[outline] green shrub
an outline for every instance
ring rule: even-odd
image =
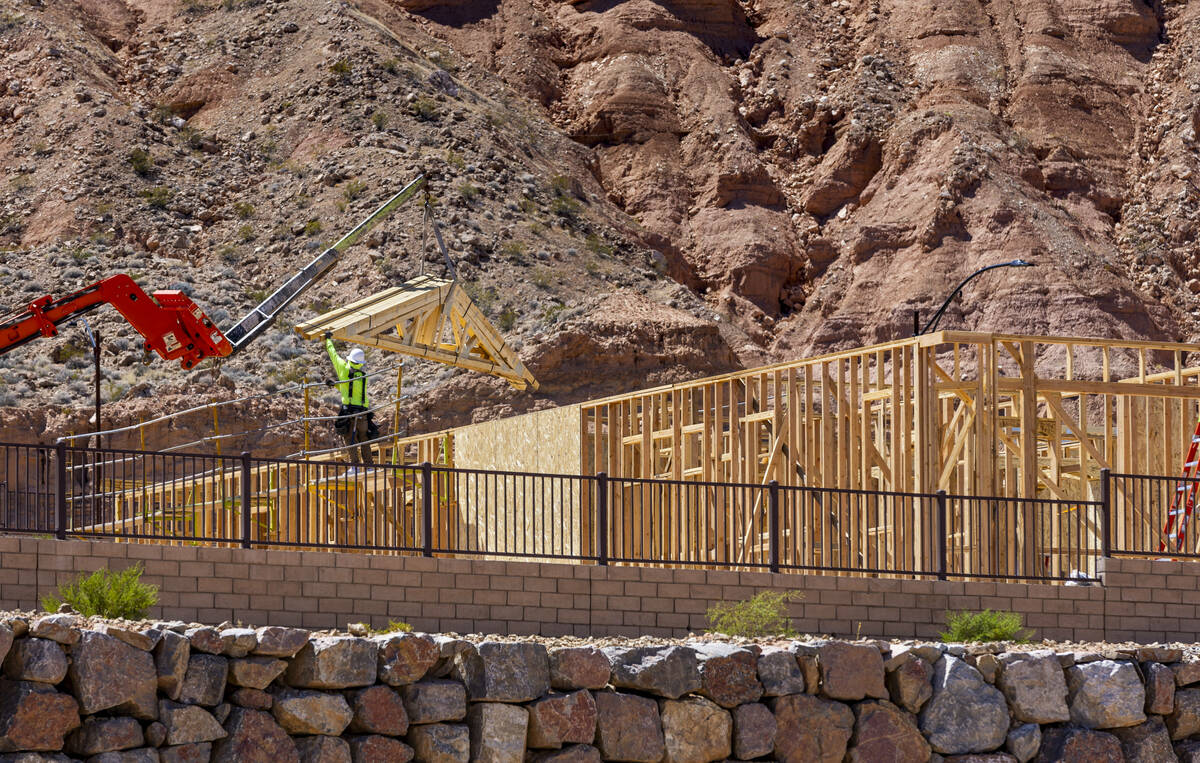
[[[139,176],[147,176],[153,172],[154,168],[154,162],[153,158],[148,151],[139,148],[132,150],[128,156],[128,162]]]
[[[501,330],[506,331],[510,331],[516,324],[517,314],[510,306],[503,309],[498,318],[498,324]]]
[[[56,612],[63,603],[69,604],[76,612],[86,617],[98,616],[110,618],[143,619],[158,600],[158,587],[140,582],[143,567],[139,564],[116,573],[100,568],[90,575],[59,587],[57,595],[48,595],[42,598],[42,606],[48,612]]]
[[[345,185],[343,189],[343,197],[348,201],[353,201],[359,198],[366,192],[368,187],[366,182],[355,179],[351,179]]]
[[[762,591],[748,600],[733,603],[725,602],[718,603],[709,608],[706,614],[709,627],[707,632],[750,638],[758,638],[770,636],[793,637],[797,635],[791,625],[786,606],[788,602],[803,597],[802,591]]]
[[[377,130],[382,130],[387,125],[389,117],[387,113],[382,111],[377,111],[372,114],[371,121]]]
[[[369,628],[369,632],[373,634],[406,633],[410,632],[414,629],[409,623],[397,620],[389,620],[387,626],[380,628]]]
[[[240,219],[250,219],[256,211],[252,203],[242,201],[234,203],[233,208],[235,212]]]
[[[244,244],[254,240],[256,234],[252,225],[248,224],[243,224],[238,230],[238,237]]]
[[[435,120],[439,115],[439,109],[437,103],[433,99],[423,96],[421,96],[412,101],[409,105],[410,114],[424,121],[428,121]]]
[[[163,209],[167,207],[173,194],[170,188],[163,186],[142,190],[139,194],[152,208]]]
[[[480,189],[472,184],[467,182],[463,182],[458,187],[459,193],[463,200],[469,203],[475,200],[479,195]]]
[[[1018,613],[999,611],[986,610],[975,613],[964,611],[946,613],[947,630],[940,634],[943,642],[983,642],[1004,641],[1027,642],[1032,633],[1022,627],[1022,618]]]
[[[332,73],[343,77],[350,74],[353,69],[347,59],[343,58],[337,61],[329,67],[329,71]]]
[[[575,199],[568,196],[557,196],[552,200],[550,209],[553,214],[561,218],[572,219],[576,217],[581,210],[581,204]]]
[[[323,228],[319,220],[313,219],[307,222],[304,227],[304,235],[309,236],[315,235],[321,232]]]

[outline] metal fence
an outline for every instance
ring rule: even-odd
[[[340,462],[28,445],[0,444],[0,531],[54,534],[60,538],[117,538],[137,542],[166,542],[273,548],[359,550],[382,553],[580,561],[601,564],[663,565],[919,577],[1030,580],[1095,579],[1099,557],[1114,553],[1150,553],[1142,536],[1125,532],[1109,538],[1109,514],[1135,510],[1148,519],[1166,515],[1157,507],[1179,481],[1173,478],[1102,474],[1098,501],[1075,501],[889,492],[789,486],[541,474],[388,464],[354,465]]]

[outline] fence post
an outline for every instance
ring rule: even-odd
[[[432,489],[432,464],[426,460],[420,466],[422,473],[422,491],[423,557],[433,557],[433,521],[432,512],[433,508]]]
[[[248,550],[251,546],[250,540],[251,530],[251,453],[244,450],[241,454],[241,547]]]
[[[773,479],[768,484],[768,526],[769,556],[768,560],[770,572],[775,573],[779,572],[780,568],[779,558],[780,554],[779,543],[780,538],[779,527],[779,482]]]
[[[937,550],[938,554],[937,569],[937,576],[939,580],[947,580],[947,540],[946,536],[947,524],[947,494],[945,490],[938,490],[936,494],[937,516]]]
[[[608,480],[606,472],[602,471],[596,475],[596,486],[597,492],[596,501],[598,540],[598,565],[607,566],[609,553],[608,542]]]
[[[65,540],[67,527],[67,485],[66,444],[60,441],[55,446],[56,457],[55,480],[55,507],[56,511],[55,520],[55,537],[60,540]]]
[[[1111,557],[1111,539],[1110,530],[1111,508],[1111,469],[1102,467],[1101,472],[1100,492],[1101,516],[1102,557]]]

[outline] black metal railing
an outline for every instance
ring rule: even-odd
[[[1178,477],[1129,474],[1111,474],[1109,487],[1111,511],[1111,554],[1132,556],[1183,558],[1200,558],[1200,532],[1194,510],[1196,498],[1200,498],[1200,479]]]
[[[220,455],[0,444],[1,531],[51,533],[58,537],[103,538],[258,547],[343,549],[387,553],[581,561],[600,564],[667,565],[917,577],[1031,580],[1096,579],[1098,558],[1114,554],[1159,554],[1152,529],[1162,526],[1178,478],[1101,474],[1098,500],[1081,501],[895,492],[752,484],[528,473],[412,465],[368,464]],[[1186,529],[1188,547],[1195,555],[1196,526]]]

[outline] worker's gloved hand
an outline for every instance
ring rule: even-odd
[[[325,331],[323,335],[324,340],[329,340],[333,338],[332,332],[328,331]]]

